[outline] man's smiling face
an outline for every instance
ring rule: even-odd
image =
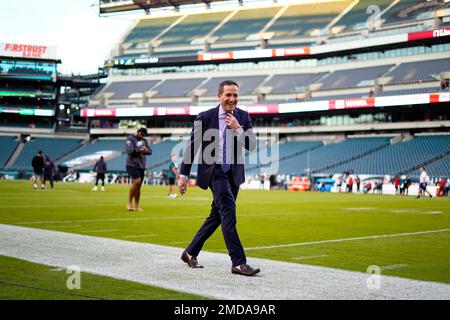
[[[223,92],[219,92],[218,97],[220,101],[220,103],[225,112],[231,112],[236,108],[239,98],[239,90],[237,86],[235,85],[225,85],[223,89]]]

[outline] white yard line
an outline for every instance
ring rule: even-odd
[[[78,228],[83,226],[81,225],[56,225],[52,226],[46,226],[46,228]]]
[[[85,233],[97,233],[114,232],[119,230],[117,229],[104,229],[102,230],[89,230],[83,231],[85,230],[81,230],[78,232]]]
[[[146,235],[135,235],[123,236],[120,238],[127,239],[135,238],[150,237],[154,237],[158,235],[155,234],[150,234]]]
[[[0,255],[12,257],[55,267],[79,266],[81,270],[81,285],[83,285],[83,272],[107,276],[183,292],[219,299],[259,300],[308,299],[450,299],[450,285],[441,283],[420,281],[388,276],[381,276],[379,289],[372,289],[369,285],[374,275],[361,272],[356,272],[255,258],[248,258],[248,264],[262,269],[261,273],[255,277],[245,277],[232,274],[229,256],[225,254],[202,252],[199,256],[199,262],[204,265],[205,269],[190,269],[180,259],[182,249],[172,247],[45,230],[13,226],[0,224]]]
[[[450,232],[450,229],[438,229],[440,230],[421,231],[417,232],[403,233],[396,234],[380,235],[361,237],[348,238],[317,241],[309,242],[296,243],[277,245],[270,246],[250,247],[244,249],[247,250],[257,250],[268,249],[279,248],[290,247],[310,245],[328,243],[332,243],[348,241],[364,240],[371,239],[385,238],[416,235],[426,234],[446,232]]]
[[[303,260],[317,258],[323,257],[327,257],[329,255],[314,255],[312,256],[305,256],[290,258],[293,260]]]
[[[397,270],[408,266],[408,264],[396,264],[394,265],[380,266],[380,268],[382,271],[387,270]]]
[[[176,242],[170,242],[166,244],[179,244],[190,243],[190,241],[178,241]]]

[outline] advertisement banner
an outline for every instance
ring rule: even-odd
[[[450,26],[446,28],[433,30],[411,33],[408,34],[408,41],[420,40],[422,39],[437,38],[450,36]]]
[[[183,107],[160,107],[156,108],[156,112],[155,115],[158,116],[178,116],[176,115],[185,116],[190,115],[189,108],[190,107],[187,106]]]
[[[430,94],[430,103],[435,103],[450,102],[450,92],[448,92],[444,93]]]
[[[348,99],[334,100],[330,100],[329,103],[329,110],[340,109],[362,108],[367,108],[374,107],[375,105],[375,98],[371,97],[372,98],[354,98]]]
[[[23,58],[29,58],[42,59],[57,60],[57,50],[56,46],[32,45],[28,44],[6,43],[0,43],[0,56],[14,57]]]
[[[118,117],[126,117],[145,116],[153,116],[154,114],[154,108],[150,107],[127,107],[125,108],[116,108],[115,111],[115,116]]]
[[[279,112],[279,110],[278,105],[252,105],[250,106],[240,106],[240,108],[246,111],[250,114],[278,114]]]
[[[415,94],[413,95],[388,96],[377,97],[375,101],[375,107],[401,106],[406,105],[422,104],[426,104],[430,103],[430,94]]]
[[[308,112],[323,111],[328,110],[329,106],[329,102],[326,100],[322,101],[304,102],[293,103],[289,103],[279,104],[279,113],[289,113]]]
[[[80,111],[81,117],[114,117],[116,116],[114,108],[99,108],[91,109],[90,109],[85,108]]]
[[[212,53],[207,53],[199,54],[198,57],[198,61],[204,61],[223,60],[231,60],[233,59],[233,55],[232,52],[210,52]]]
[[[310,55],[311,53],[310,47],[293,47],[291,48],[285,48],[273,49],[273,57],[293,56],[297,56]]]

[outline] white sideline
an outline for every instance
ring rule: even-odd
[[[189,269],[180,259],[182,249],[172,247],[52,231],[0,224],[0,255],[12,257],[55,267],[79,266],[82,272],[95,274],[142,283],[168,289],[219,299],[255,300],[308,299],[450,299],[450,285],[441,283],[420,281],[386,276],[381,276],[379,289],[368,289],[368,280],[373,280],[373,276],[362,272],[356,272],[255,258],[249,258],[248,264],[261,268],[262,272],[257,277],[246,277],[231,274],[229,256],[224,254],[207,252],[200,253],[199,260],[205,267],[204,269]],[[83,286],[83,274],[81,274],[81,286]]]

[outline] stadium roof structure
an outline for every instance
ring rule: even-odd
[[[199,4],[203,3],[207,5],[213,2],[219,2],[230,1],[228,0],[99,0],[99,14],[106,14],[122,12],[129,11],[154,9],[155,8],[172,7],[176,8],[182,5]]]

